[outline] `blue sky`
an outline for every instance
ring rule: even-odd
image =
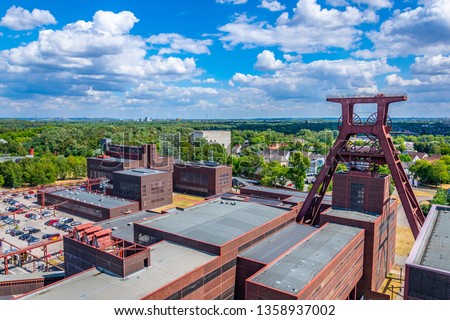
[[[450,117],[450,1],[446,0],[289,0],[181,0],[37,1],[0,1],[0,117],[63,117],[176,118],[339,117],[339,106],[325,102],[327,94],[370,94],[378,92],[408,92],[408,101],[391,106],[391,117]]]

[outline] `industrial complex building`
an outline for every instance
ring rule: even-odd
[[[114,177],[112,194],[117,197],[138,201],[140,210],[157,208],[172,203],[172,173],[167,171],[163,171],[145,168],[140,168],[113,172]]]
[[[450,206],[444,206],[434,205],[431,209],[420,233],[406,262],[405,289],[405,299],[450,300]]]
[[[300,192],[258,187],[252,187],[240,194],[228,193],[213,197],[200,204],[185,209],[177,208],[160,213],[143,211],[134,215],[124,216],[95,224],[78,226],[72,236],[65,237],[65,269],[69,279],[42,289],[23,298],[55,299],[58,295],[69,299],[122,299],[123,295],[119,291],[114,296],[110,291],[124,279],[131,284],[137,275],[153,283],[145,289],[141,286],[132,290],[133,298],[146,299],[343,299],[370,298],[372,292],[379,289],[392,263],[392,244],[395,239],[395,233],[389,232],[388,217],[396,217],[396,200],[384,199],[391,203],[390,212],[368,213],[341,208],[330,207],[322,213],[321,227],[303,225],[294,223],[306,194]],[[172,273],[172,257],[162,253],[161,248],[191,257],[184,267],[185,273],[166,281],[158,280],[160,285],[156,288],[151,277],[163,273]],[[77,287],[86,284],[95,295],[82,296],[82,291],[72,291],[73,283],[77,280]],[[385,187],[386,175],[376,178],[369,176],[368,188],[382,180]],[[355,173],[347,176],[348,183],[360,182],[361,174]],[[129,248],[133,251],[127,255],[125,248]],[[124,252],[119,260],[118,252]]]
[[[102,139],[103,155],[96,157],[91,157],[87,159],[87,174],[88,178],[98,178],[105,177],[112,182],[114,178],[113,172],[127,170],[137,168],[145,168],[168,171],[173,171],[173,157],[165,157],[158,154],[157,147],[155,144],[145,144],[141,146],[118,145],[112,144],[109,139]]]
[[[135,201],[87,192],[60,190],[40,193],[46,203],[53,201],[61,206],[101,221],[79,225],[64,240],[65,279],[43,287],[39,284],[19,299],[234,299],[308,300],[313,299],[390,299],[379,290],[394,265],[398,206],[401,201],[413,234],[417,240],[406,264],[405,299],[450,299],[450,246],[450,207],[434,206],[426,220],[407,180],[389,135],[390,127],[387,121],[387,110],[390,103],[405,100],[405,96],[369,96],[328,99],[342,104],[343,114],[339,124],[340,134],[310,192],[253,186],[242,187],[239,193],[231,192],[231,167],[210,163],[197,164],[178,162],[174,163],[172,183],[170,170],[161,171],[149,165],[151,148],[146,145],[134,149],[128,146],[115,146],[104,140],[105,153],[136,161],[138,167],[114,171],[111,194]],[[206,200],[191,207],[152,211],[153,205],[162,204],[169,196],[172,187],[175,191],[209,196]],[[353,113],[354,103],[377,103],[377,113],[364,124]],[[355,134],[371,134],[373,146],[362,151],[350,145],[350,137]],[[379,164],[387,164],[393,176],[378,174]],[[391,177],[399,192],[399,200],[390,196]],[[347,163],[348,171],[335,173],[339,161]],[[332,197],[325,192],[332,181]]]
[[[60,210],[68,212],[81,217],[85,217],[97,221],[104,220],[138,211],[139,211],[139,204],[138,202],[92,192],[80,190],[58,189],[54,190],[52,189],[43,191],[38,194],[38,202],[51,206],[57,206]]]
[[[229,166],[219,164],[215,162],[196,163],[177,161],[174,164],[173,179],[173,191],[193,194],[203,196],[210,196],[226,192],[231,190],[232,182],[232,168]]]

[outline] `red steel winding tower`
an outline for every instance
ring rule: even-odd
[[[369,169],[375,169],[379,165],[387,164],[389,168],[414,237],[418,236],[420,229],[424,222],[425,218],[400,161],[390,134],[392,126],[388,114],[389,104],[407,100],[406,94],[378,94],[370,96],[338,96],[328,97],[326,101],[340,103],[342,107],[342,115],[338,123],[339,134],[325,162],[297,217],[297,222],[314,225],[319,223],[321,202],[336,170],[338,163],[342,162]],[[377,112],[373,113],[366,121],[362,121],[354,111],[355,104],[369,104],[377,104]],[[368,145],[361,147],[354,145],[351,138],[356,135],[365,135],[368,139]]]

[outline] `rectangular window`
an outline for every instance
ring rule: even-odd
[[[354,210],[361,211],[364,209],[364,194],[365,196],[364,184],[359,184],[353,183],[351,184],[350,197],[350,209]]]

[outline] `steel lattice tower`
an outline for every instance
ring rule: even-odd
[[[391,128],[391,121],[388,115],[389,104],[396,102],[406,101],[408,97],[404,94],[379,94],[371,96],[340,96],[328,97],[326,101],[340,103],[342,107],[342,114],[338,124],[339,134],[324,164],[297,217],[297,222],[315,225],[319,223],[321,203],[339,162],[358,164],[366,164],[369,169],[378,165],[387,164],[389,168],[414,237],[418,236],[420,229],[424,222],[425,218],[403,168],[390,135]],[[369,104],[367,103],[377,104],[377,112],[373,113],[364,123],[354,111],[355,104]],[[350,138],[356,135],[365,135],[369,138],[370,144],[364,147],[355,146]]]

